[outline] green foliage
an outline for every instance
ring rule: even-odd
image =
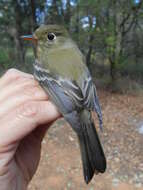
[[[114,36],[110,36],[106,38],[106,44],[109,46],[114,46],[115,44],[115,40],[116,40]]]
[[[6,66],[9,61],[9,57],[7,52],[2,48],[0,48],[0,63],[1,65],[5,65]]]
[[[15,66],[14,59],[13,61],[10,57],[10,49],[7,49],[7,50],[1,47],[0,48],[0,75],[8,69]]]
[[[130,76],[130,78],[135,79],[139,81],[143,80],[143,62],[141,62],[137,64],[131,60],[129,61],[130,60],[126,61],[121,64],[117,65],[117,71],[121,73],[122,76]]]
[[[85,56],[87,64],[93,74],[98,70],[98,75],[110,78],[110,74],[112,77],[112,83],[114,80],[111,74],[111,69],[113,75],[117,75],[115,78],[119,76],[124,77],[128,76],[132,79],[143,80],[143,56],[142,51],[143,47],[142,43],[143,39],[143,20],[143,2],[136,3],[132,0],[123,1],[107,0],[100,1],[98,0],[84,0],[74,1],[68,0],[64,1],[60,0],[49,0],[47,5],[46,0],[33,1],[35,0],[28,1],[26,0],[21,1],[17,0],[0,0],[0,37],[1,41],[0,48],[0,72],[11,67],[15,67],[24,71],[32,72],[32,63],[34,59],[31,46],[21,40],[20,36],[24,34],[29,34],[33,32],[37,26],[44,22],[48,24],[51,23],[55,23],[64,24],[69,31],[72,37],[77,43],[79,47]],[[108,61],[108,66],[95,66],[95,63],[98,62],[96,54],[100,54],[102,58],[100,60],[103,64]]]

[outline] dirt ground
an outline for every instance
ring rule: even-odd
[[[100,132],[98,128],[98,122],[96,116],[95,119],[96,126],[107,158],[107,170],[104,174],[96,175],[88,186],[84,183],[82,171],[80,154],[78,145],[76,135],[64,120],[60,120],[57,122],[50,128],[45,137],[42,144],[42,148],[41,159],[38,170],[31,183],[28,190],[143,190],[143,135],[138,133],[138,128],[143,122],[143,97],[137,96],[113,94],[105,91],[100,91],[99,94],[103,115],[104,121],[104,133]]]

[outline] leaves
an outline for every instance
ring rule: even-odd
[[[0,34],[1,42],[0,46],[4,47],[4,51],[8,51],[9,48],[11,48],[15,57],[14,61],[16,65],[19,64],[23,67],[26,55],[26,49],[19,37],[23,34],[28,34],[33,32],[37,26],[44,22],[48,24],[53,23],[63,24],[68,30],[73,38],[77,43],[79,47],[86,57],[87,64],[91,69],[95,62],[99,62],[96,58],[97,53],[109,60],[111,66],[110,69],[111,76],[115,75],[115,71],[118,64],[125,63],[131,59],[136,63],[140,62],[141,58],[143,58],[142,54],[143,44],[142,46],[143,36],[142,28],[143,10],[143,0],[137,3],[133,0],[126,0],[128,1],[121,0],[117,1],[113,0],[105,0],[101,1],[97,0],[88,0],[90,1],[82,0],[69,0],[65,1],[61,0],[56,1],[54,0],[41,0],[37,1],[29,0],[15,0],[0,0]]]

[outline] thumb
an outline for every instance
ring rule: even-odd
[[[40,125],[51,123],[57,119],[60,115],[55,105],[53,104],[49,101],[35,101],[31,102],[28,102],[24,104],[21,105],[17,108],[11,113],[1,121],[0,143],[0,146],[4,146],[13,142],[20,140],[24,137],[30,133],[37,127]]]

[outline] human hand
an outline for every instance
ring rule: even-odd
[[[60,115],[55,106],[49,101],[46,93],[45,93],[34,79],[32,75],[21,72],[15,69],[11,69],[4,74],[0,80],[0,190],[8,190],[12,189],[19,190],[25,190],[29,182],[36,171],[40,158],[41,142],[47,129]]]

